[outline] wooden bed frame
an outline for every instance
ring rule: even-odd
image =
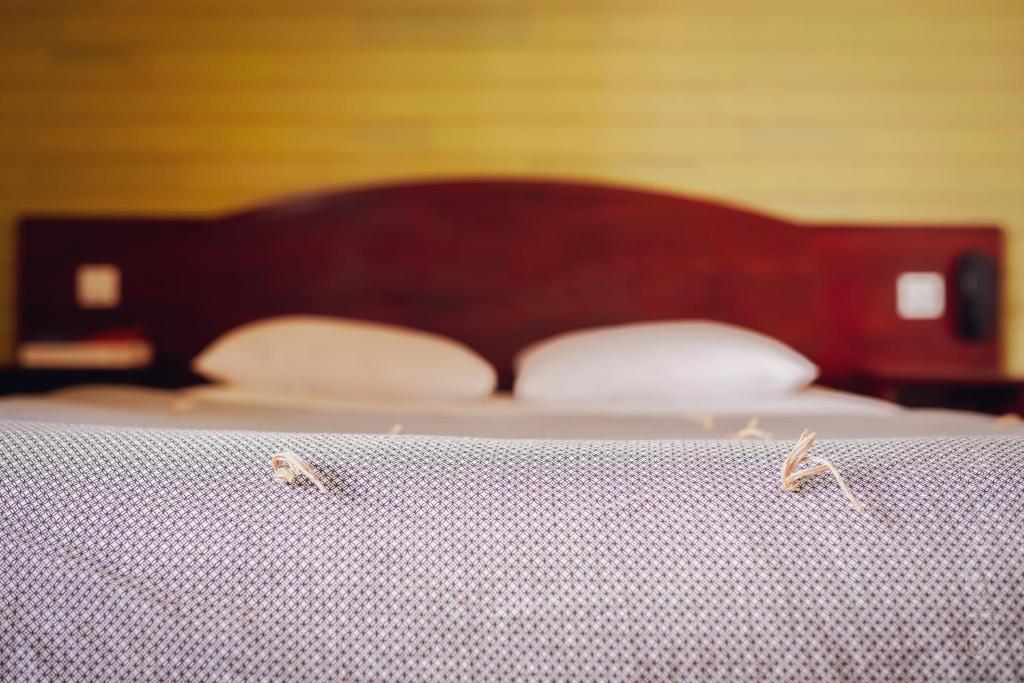
[[[1002,335],[998,297],[1003,246],[999,229],[981,226],[892,226],[806,225],[715,202],[631,188],[535,180],[492,179],[430,182],[359,188],[289,199],[215,218],[28,217],[19,224],[18,341],[69,340],[130,332],[151,340],[167,385],[191,382],[188,360],[218,335],[241,323],[276,314],[313,313],[377,320],[433,331],[463,341],[496,365],[504,388],[511,385],[513,355],[526,344],[557,333],[595,325],[667,318],[706,318],[741,324],[784,340],[820,364],[826,382],[839,386],[868,367],[1000,369]],[[939,272],[946,277],[947,312],[936,320],[905,320],[896,315],[896,278],[907,271]],[[73,274],[81,264],[114,264],[122,271],[122,301],[115,309],[84,309],[76,304]]]

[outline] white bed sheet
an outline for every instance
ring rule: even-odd
[[[519,402],[507,396],[467,402],[390,402],[359,400],[341,401],[272,393],[241,392],[213,386],[174,391],[125,386],[80,386],[43,395],[10,397],[0,401],[0,418],[64,423],[154,427],[309,432],[386,433],[399,429],[402,433],[540,439],[631,439],[730,438],[756,416],[762,428],[776,438],[793,439],[804,429],[813,429],[823,438],[853,438],[967,435],[971,434],[1024,434],[1023,424],[979,414],[944,410],[908,410],[884,401],[817,387],[783,399],[746,399],[701,405],[588,407],[543,405]]]
[[[177,404],[180,410],[201,410],[215,404],[219,405],[300,409],[318,411],[397,412],[488,416],[527,415],[596,415],[609,416],[640,415],[679,416],[783,414],[822,414],[891,415],[903,411],[897,404],[861,395],[815,386],[788,396],[742,396],[675,403],[623,404],[543,403],[517,400],[511,394],[499,393],[482,400],[452,401],[421,401],[323,397],[302,393],[237,388],[219,385],[208,385],[182,390]],[[97,396],[93,387],[85,390],[85,396]],[[125,398],[127,406],[132,399],[130,392]]]

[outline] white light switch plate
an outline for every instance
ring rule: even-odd
[[[896,288],[897,311],[900,318],[911,320],[928,320],[941,318],[945,311],[945,294],[946,286],[944,277],[941,273],[933,272],[904,272],[897,277]]]
[[[77,267],[75,275],[75,296],[79,307],[89,309],[106,309],[118,307],[121,300],[121,273],[119,268],[112,264],[83,264]]]

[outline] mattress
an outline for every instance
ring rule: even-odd
[[[812,451],[831,460],[867,511],[857,513],[829,475],[814,476],[796,493],[780,488],[780,465],[794,444],[790,441],[686,440],[594,441],[194,430],[2,422],[0,440],[5,466],[0,502],[0,679],[213,680],[245,678],[371,680],[535,679],[550,680],[1021,680],[1024,670],[1024,441],[1014,436],[822,441]],[[303,478],[288,486],[274,479],[269,456],[286,448],[303,455],[326,485],[323,493]]]
[[[122,386],[83,386],[47,394],[0,399],[0,418],[49,422],[173,428],[228,429],[305,432],[387,433],[397,430],[409,434],[509,438],[598,439],[731,438],[755,418],[766,435],[794,439],[807,427],[827,438],[897,437],[1024,434],[1023,423],[960,411],[936,410],[905,410],[885,401],[817,387],[783,398],[753,399],[656,406],[585,406],[529,404],[502,395],[488,400],[439,403],[356,400],[328,400],[302,395],[234,391],[214,386],[174,391]]]

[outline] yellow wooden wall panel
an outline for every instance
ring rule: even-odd
[[[62,87],[61,97],[79,100],[66,106],[91,112],[127,110],[141,114],[161,112],[200,115],[223,110],[243,119],[247,113],[297,117],[304,115],[359,116],[365,118],[432,116],[445,119],[465,116],[528,117],[542,115],[571,115],[585,120],[589,111],[596,116],[623,117],[662,112],[661,116],[677,115],[683,120],[710,121],[717,119],[737,127],[741,121],[860,123],[872,125],[981,125],[990,120],[1013,122],[1024,116],[1024,106],[1009,88],[932,90],[893,86],[885,88],[823,87],[812,90],[792,88],[779,98],[779,84],[746,84],[729,88],[648,83],[620,83],[608,90],[599,81],[510,83],[497,80],[476,83],[390,84],[382,88],[354,83],[352,93],[334,88],[318,89],[301,84],[281,84],[272,92],[263,85],[243,87],[209,85],[180,92],[188,83],[165,89],[150,88],[140,79],[126,79],[112,85],[92,84],[87,87]],[[52,94],[24,89],[3,98],[0,111],[11,115],[32,107],[62,110],[64,105]]]
[[[527,3],[468,0],[422,2],[234,3],[203,3],[190,8],[186,3],[56,3],[56,13],[43,9],[52,3],[41,2],[39,11],[30,11],[23,2],[19,18],[38,30],[49,23],[48,30],[66,38],[123,37],[192,44],[220,40],[266,40],[303,43],[335,39],[340,28],[365,40],[387,36],[452,40],[465,44],[495,44],[503,35],[526,40],[625,41],[648,42],[688,39],[714,41],[721,35],[736,41],[764,40],[773,35],[808,42],[895,42],[951,41],[1012,42],[1018,38],[1022,22],[1010,3],[932,2],[879,3],[830,1],[825,8],[821,2],[707,2]]]
[[[462,84],[468,79],[490,78],[501,82],[590,82],[594,85],[675,85],[717,89],[741,86],[783,87],[796,90],[838,90],[877,85],[897,88],[990,89],[1012,84],[1020,65],[1019,48],[995,50],[985,45],[952,49],[936,54],[943,46],[889,50],[833,45],[739,52],[734,48],[683,44],[609,51],[601,46],[545,46],[529,50],[506,48],[478,52],[452,46],[424,48],[343,45],[296,48],[241,45],[195,47],[142,45],[116,50],[64,54],[58,47],[0,45],[0,82],[27,87],[58,84],[64,87],[92,87],[106,83],[116,86],[144,79],[147,87],[262,85],[325,88],[344,86],[376,87],[443,83]]]
[[[832,165],[854,168],[864,166],[903,169],[925,166],[927,173],[949,173],[934,164],[957,163],[952,172],[1006,173],[1019,167],[1019,160],[1024,153],[1024,139],[994,133],[985,137],[962,130],[915,130],[899,136],[883,131],[816,129],[808,127],[763,126],[754,131],[737,131],[734,127],[673,126],[666,122],[630,125],[576,125],[558,122],[482,122],[473,119],[455,127],[441,127],[415,120],[373,121],[360,120],[335,123],[319,121],[302,122],[301,127],[240,122],[225,132],[219,125],[191,124],[187,130],[172,124],[91,126],[87,137],[76,126],[22,125],[19,135],[4,146],[8,161],[29,164],[63,160],[69,163],[126,159],[165,161],[223,162],[283,159],[334,158],[365,155],[393,149],[404,152],[451,154],[482,150],[511,155],[519,153],[630,158],[670,159],[689,164],[699,154],[701,163],[771,164],[778,166]],[[971,149],[962,153],[949,149],[961,139],[971,137]],[[325,148],[324,139],[333,141]]]
[[[215,212],[274,196],[329,186],[441,175],[522,174],[592,178],[726,198],[802,218],[874,221],[996,221],[1008,227],[1010,250],[1008,313],[1011,368],[1024,371],[1024,36],[1024,4],[1016,0],[774,0],[212,0],[0,0],[0,273],[0,360],[11,357],[13,222],[24,212],[166,213]]]

